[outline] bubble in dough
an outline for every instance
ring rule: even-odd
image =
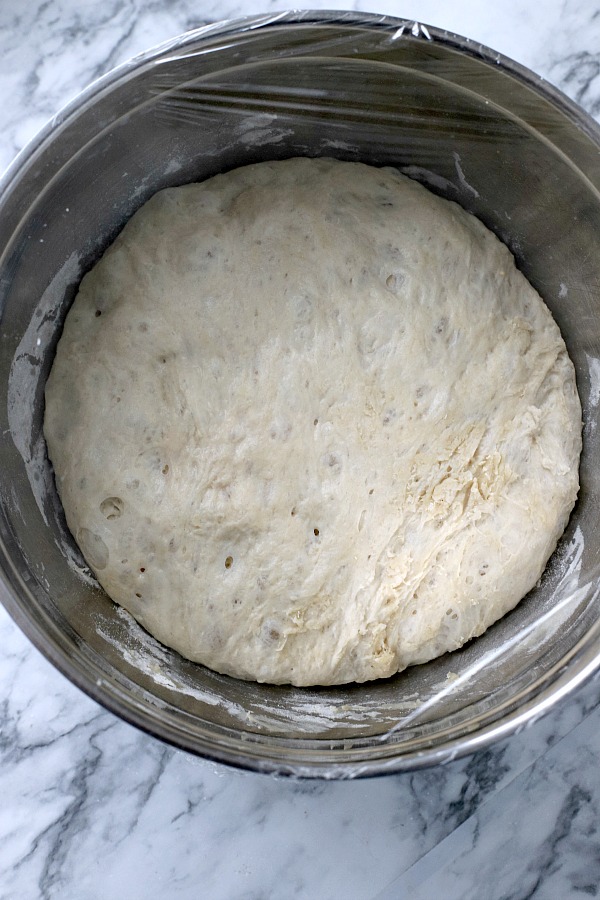
[[[105,591],[163,643],[222,673],[265,682],[322,685],[382,678],[460,647],[516,605],[538,580],[567,522],[578,491],[581,413],[572,363],[550,312],[516,267],[510,253],[477,219],[393,170],[323,159],[297,159],[247,166],[196,184],[161,191],[142,207],[83,281],[65,324],[46,390],[45,435],[69,526]]]

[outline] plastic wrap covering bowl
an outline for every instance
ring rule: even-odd
[[[328,778],[370,775],[441,763],[483,747],[531,723],[596,669],[600,658],[599,543],[600,401],[600,130],[579,108],[525,69],[470,41],[423,25],[369,15],[299,13],[241,20],[200,29],[144,54],[94,84],[61,112],[20,156],[2,181],[0,200],[0,384],[0,566],[7,609],[36,646],[77,685],[113,712],[160,738],[205,757],[256,770]],[[97,586],[66,528],[42,436],[44,386],[65,315],[80,280],[138,207],[159,189],[204,178],[246,163],[300,155],[327,156],[397,167],[475,214],[511,248],[521,269],[545,299],[561,329],[576,368],[585,421],[580,496],[568,528],[539,584],[513,612],[463,649],[385,681],[334,688],[301,689],[241,682],[190,663],[152,639]]]

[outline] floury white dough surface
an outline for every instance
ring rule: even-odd
[[[572,365],[550,311],[516,268],[509,252],[478,220],[394,171],[329,160],[298,159],[245,167],[205,182],[162,191],[141,208],[83,283],[66,322],[46,391],[45,433],[69,527],[104,589],[160,641],[221,672],[255,680],[300,685],[341,683],[381,678],[459,647],[511,609],[537,581],[567,522],[577,491],[582,415]]]

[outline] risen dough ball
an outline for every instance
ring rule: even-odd
[[[564,529],[577,494],[582,417],[572,365],[550,311],[516,268],[509,252],[478,220],[394,171],[329,160],[298,159],[248,166],[204,182],[159,192],[134,216],[102,259],[86,277],[67,319],[47,387],[45,434],[70,529],[106,592],[162,642],[220,672],[258,681],[303,685],[340,683],[381,678],[459,647],[509,611],[536,582]]]

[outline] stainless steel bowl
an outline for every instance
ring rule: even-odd
[[[38,648],[77,685],[118,715],[164,740],[201,755],[256,770],[329,778],[369,775],[440,763],[480,748],[532,722],[597,668],[600,657],[598,578],[600,340],[598,294],[600,287],[600,130],[588,116],[536,76],[490,50],[434,28],[371,15],[302,13],[241,20],[198,30],[147,53],[98,81],[61,112],[20,156],[2,181],[0,197],[0,383],[6,400],[0,411],[0,568],[7,587],[6,608]],[[43,389],[64,316],[80,280],[137,207],[161,187],[197,180],[240,164],[295,155],[327,155],[398,167],[475,213],[509,245],[523,271],[544,297],[560,325],[576,367],[585,420],[580,497],[567,532],[541,582],[514,612],[460,651],[380,683],[311,690],[246,683],[210,672],[157,644],[109,600],[90,577],[65,525],[42,440]]]

